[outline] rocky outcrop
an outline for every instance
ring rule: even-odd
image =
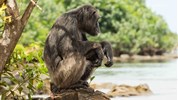
[[[95,84],[90,84],[90,88],[91,87],[94,89],[111,89],[116,86],[118,85],[112,83],[106,82],[108,83]]]
[[[140,84],[142,85],[135,86],[123,85],[119,85],[115,86],[111,89],[112,90],[108,92],[107,95],[111,97],[120,96],[135,96],[144,95],[148,95],[152,94],[152,92],[147,84]]]
[[[95,89],[109,89],[109,92],[105,93],[110,97],[123,96],[132,96],[147,95],[152,94],[152,92],[147,84],[141,84],[136,86],[124,85],[119,85],[111,83],[103,83],[101,84],[91,84],[90,86]]]
[[[88,89],[84,89],[68,90],[64,90],[57,94],[49,96],[50,95],[36,95],[32,96],[32,100],[110,100],[109,96],[102,92],[97,90],[95,92],[95,90],[91,88],[86,88]]]
[[[148,95],[152,94],[152,92],[147,84],[141,84],[136,86],[124,85],[119,85],[111,83],[102,83],[100,84],[90,84],[90,86],[91,88],[84,89],[68,90],[62,91],[56,95],[55,96],[43,95],[38,95],[32,96],[32,100],[110,100],[110,98],[119,96],[121,97],[125,96],[123,97],[133,96]],[[101,89],[108,89],[109,91],[105,93],[104,93],[100,91],[97,91]]]
[[[93,89],[89,88],[87,89],[83,89],[71,90],[67,90],[60,93],[55,96],[53,97],[55,98],[49,98],[46,100],[53,100],[51,99],[58,100],[110,100],[110,99],[105,93],[98,91],[94,91]]]

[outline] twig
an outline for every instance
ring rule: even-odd
[[[26,9],[24,12],[24,14],[22,16],[21,21],[23,25],[24,26],[25,26],[29,18],[32,11],[36,4],[36,2],[39,0],[34,0],[36,1],[33,0],[33,2],[31,0]]]
[[[36,7],[42,11],[42,9],[34,0],[30,0]]]

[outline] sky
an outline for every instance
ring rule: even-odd
[[[167,23],[171,31],[177,33],[178,35],[177,30],[177,0],[146,0],[146,4],[149,8],[153,9],[151,10],[157,13],[157,14],[162,15],[165,20]]]

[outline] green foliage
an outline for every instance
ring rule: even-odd
[[[90,2],[90,3],[94,5],[100,10],[102,18],[101,19],[101,31],[103,32],[99,37],[95,38],[92,37],[91,40],[99,40],[97,41],[105,40],[109,40],[112,44],[115,50],[116,50],[122,53],[135,54],[137,54],[141,52],[147,52],[143,50],[147,50],[150,51],[156,54],[157,52],[158,51],[167,52],[171,50],[177,43],[176,39],[177,35],[171,32],[162,17],[157,15],[147,8],[144,3],[143,0],[131,1],[133,0],[110,0],[106,1],[94,0]],[[70,4],[74,4],[74,1],[73,3]]]
[[[1,76],[0,86],[1,90],[0,93],[2,94],[2,98],[0,99],[4,100],[9,99],[9,97],[13,98],[14,99],[25,99],[25,96],[29,95],[30,96],[39,90],[42,89],[43,85],[43,81],[40,77],[45,74],[47,74],[47,70],[41,57],[42,57],[42,50],[39,46],[39,44],[31,44],[30,46],[25,48],[21,45],[17,45],[14,51],[6,68],[0,76]]]
[[[43,1],[39,1],[38,4],[42,9],[42,11],[40,10],[36,7],[33,11],[33,12],[30,17],[30,19],[24,31],[20,40],[20,44],[21,43],[24,45],[28,45],[32,43],[37,42],[43,45],[49,31],[53,24],[57,18],[64,10],[63,4],[59,2],[57,5],[56,3],[49,0],[41,0]],[[28,3],[22,2],[21,1],[21,6],[24,7]],[[23,0],[26,1],[28,0]]]
[[[2,33],[5,25],[5,23],[7,23],[11,22],[11,16],[7,16],[5,15],[5,11],[7,8],[7,6],[3,3],[4,4],[0,5],[0,39],[2,37]]]
[[[90,82],[88,83],[90,83],[94,80],[95,76],[93,76],[90,78]]]
[[[55,21],[57,17],[68,10],[75,8],[83,4],[91,4],[95,6],[99,11],[99,12],[102,17],[100,20],[101,32],[103,33],[96,37],[90,37],[90,40],[94,41],[98,41],[107,40],[111,42],[113,47],[115,51],[131,54],[137,54],[146,50],[152,50],[158,51],[158,50],[166,52],[171,50],[175,46],[176,42],[176,35],[170,31],[167,25],[161,16],[157,15],[145,6],[144,0],[106,0],[108,1],[99,0],[55,0],[55,2],[51,2],[50,0],[44,0],[39,2],[39,5],[42,7],[43,11],[38,10],[40,9],[35,9],[24,32],[22,37],[20,43],[27,45],[31,43],[38,42],[43,45],[49,31],[52,25]]]

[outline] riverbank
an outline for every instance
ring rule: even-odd
[[[145,63],[139,62],[130,63],[126,62],[120,63],[115,63],[113,67],[108,68],[104,67],[100,68],[97,69],[94,74],[95,78],[94,79],[91,83],[101,84],[110,82],[110,83],[119,85],[124,84],[132,86],[136,86],[140,84],[147,84],[152,92],[154,93],[150,95],[125,97],[119,97],[111,98],[111,100],[176,100],[177,86],[176,88],[177,80],[177,76],[176,78],[177,72],[177,65],[178,59],[173,59],[168,61],[162,62],[143,62]],[[109,89],[98,89],[106,93],[109,92]]]
[[[178,58],[178,54],[169,54],[157,55],[151,56],[147,55],[149,56],[135,55],[130,56],[127,54],[123,54],[119,57],[115,57],[113,58],[114,62],[143,62],[141,61],[146,62],[154,62],[167,61]]]

